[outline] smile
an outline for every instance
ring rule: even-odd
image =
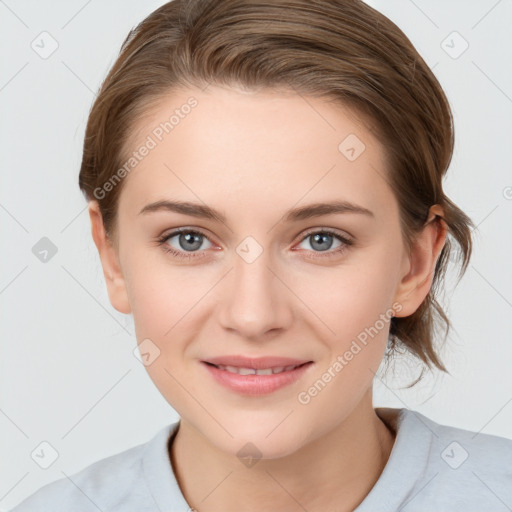
[[[312,361],[303,362],[284,366],[277,366],[261,363],[254,366],[260,366],[256,368],[249,366],[238,366],[202,361],[201,364],[207,371],[213,382],[220,385],[221,387],[237,394],[253,396],[263,395],[267,395],[295,383],[303,377],[314,364]]]
[[[260,369],[240,367],[231,366],[227,365],[215,365],[218,369],[241,375],[271,375],[289,371],[293,370],[298,367],[303,365],[301,364],[297,365],[292,365],[284,367],[282,366],[272,367]]]

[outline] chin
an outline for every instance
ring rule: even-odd
[[[222,435],[222,439],[218,439],[221,443],[220,449],[240,458],[244,453],[254,451],[254,456],[263,459],[276,459],[288,456],[295,452],[308,442],[308,436],[306,430],[302,431],[297,430],[298,418],[292,418],[293,414],[283,421],[287,413],[283,413],[278,417],[274,414],[267,418],[246,419],[236,422],[232,420],[227,428],[234,438]]]
[[[256,460],[272,460],[286,457],[298,451],[301,447],[298,442],[288,436],[277,436],[273,439],[264,437],[267,435],[262,433],[261,437],[241,437],[227,442],[227,446],[221,446],[220,448],[231,456],[236,457],[242,462],[253,459]]]

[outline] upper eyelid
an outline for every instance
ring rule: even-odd
[[[307,229],[301,239],[301,242],[305,237],[309,236],[314,233],[320,232],[324,232],[331,233],[334,235],[344,238],[352,240],[353,238],[351,235],[341,230],[334,228],[322,227],[324,228],[313,228]]]

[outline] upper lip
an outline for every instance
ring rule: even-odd
[[[312,361],[299,359],[273,356],[269,356],[254,358],[238,355],[230,355],[226,356],[222,356],[214,357],[203,360],[204,361],[216,365],[235,366],[233,367],[244,368],[263,369],[277,367],[297,366]]]

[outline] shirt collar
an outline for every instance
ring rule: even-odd
[[[403,408],[375,408],[377,415],[396,432],[395,442],[387,462],[379,478],[369,493],[353,512],[373,512],[377,510],[381,512],[395,512],[414,496],[409,496],[416,483],[424,478],[430,450],[433,440],[432,421],[417,412]]]
[[[177,432],[180,422],[178,421],[161,429],[147,445],[142,456],[142,463],[144,478],[151,494],[161,512],[167,512],[171,510],[177,512],[189,512],[191,508],[186,501],[183,496],[172,467],[168,452],[169,441]]]

